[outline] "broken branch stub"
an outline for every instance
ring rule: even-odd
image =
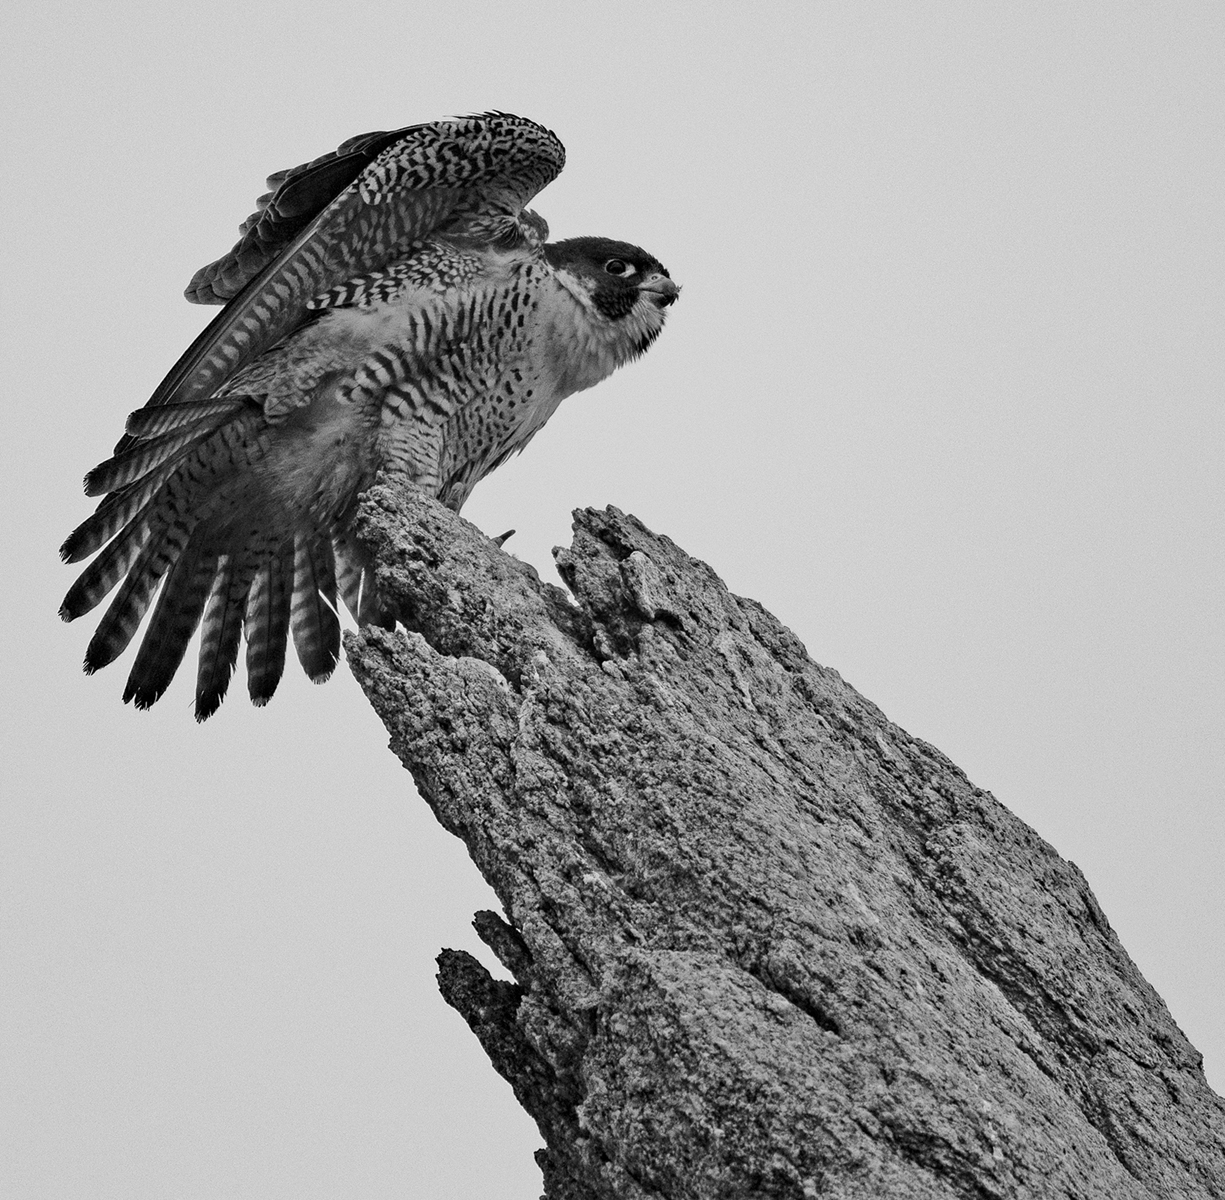
[[[439,982],[538,1124],[547,1146],[539,1155],[549,1200],[741,1197],[1192,1197],[1225,1195],[1225,1104],[1206,1086],[1197,1054],[1122,948],[1079,871],[936,750],[891,723],[757,603],[731,595],[711,569],[616,509],[577,511],[574,544],[556,558],[573,600],[436,502],[384,485],[363,501],[358,533],[376,559],[379,583],[411,632],[368,629],[347,639],[350,664],[422,794],[445,827],[462,837],[507,915],[479,914],[476,926],[516,981],[494,981],[470,955],[444,951]]]

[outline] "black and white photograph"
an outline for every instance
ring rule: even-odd
[[[1225,1196],[1225,238],[1225,8],[1218,4],[718,3],[581,5],[401,2],[90,6],[50,2],[8,14],[0,78],[5,134],[3,321],[4,742],[0,826],[0,1195],[15,1200],[571,1200]]]

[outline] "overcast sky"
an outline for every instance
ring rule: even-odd
[[[495,903],[456,841],[437,829],[344,666],[319,689],[292,673],[269,708],[252,710],[241,686],[206,727],[191,720],[192,670],[147,714],[119,703],[129,659],[88,679],[78,669],[93,620],[62,626],[55,610],[73,575],[55,556],[60,540],[91,510],[79,482],[211,315],[180,296],[193,271],[228,248],[269,172],[313,158],[353,134],[494,107],[544,122],[567,144],[569,166],[536,202],[557,238],[594,232],[641,243],[685,288],[651,354],[593,391],[570,399],[525,454],[479,486],[464,514],[553,578],[549,547],[567,542],[572,507],[615,503],[711,564],[735,591],[758,599],[903,728],[935,744],[1084,871],[1123,943],[1225,1088],[1225,871],[1222,465],[1225,10],[1219,3],[839,4],[749,5],[134,4],[97,5],[29,5],[9,12],[1,89],[8,140],[3,287],[7,432],[2,442],[4,801],[0,814],[0,1195],[143,1200],[536,1197],[538,1135],[431,980],[440,946],[466,947],[493,965],[467,926],[473,910]]]

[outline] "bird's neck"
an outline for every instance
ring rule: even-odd
[[[562,396],[594,386],[639,354],[644,338],[652,338],[659,322],[651,323],[653,305],[641,300],[628,315],[612,319],[599,311],[582,279],[560,267],[554,273],[556,284],[542,304],[549,327],[548,338]]]

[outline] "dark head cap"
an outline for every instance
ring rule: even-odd
[[[642,295],[646,295],[661,309],[674,302],[679,292],[678,286],[672,282],[669,273],[658,260],[638,246],[602,237],[578,237],[546,245],[544,249],[547,259],[555,269],[563,269],[585,281],[590,288],[593,301],[601,313],[611,320],[627,316]]]

